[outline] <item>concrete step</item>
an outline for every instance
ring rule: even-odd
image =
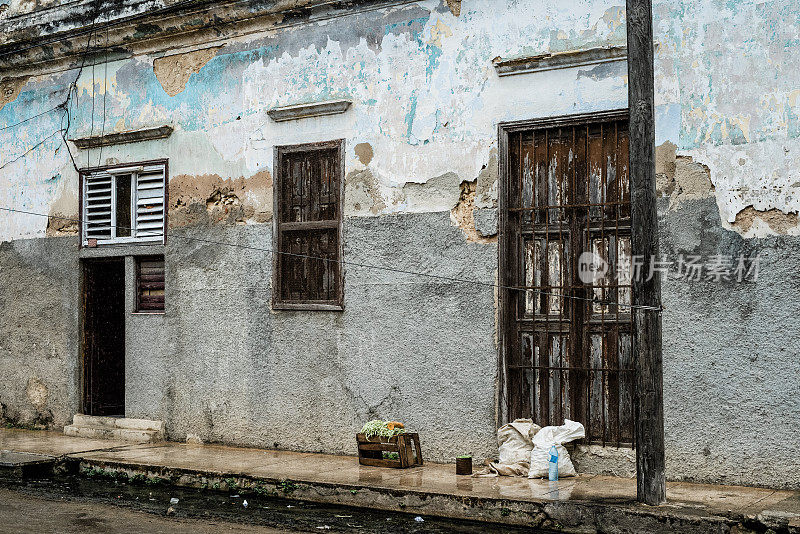
[[[73,418],[73,425],[82,426],[90,426],[138,430],[154,431],[164,433],[164,422],[160,421],[141,419],[116,417],[94,416],[79,414],[75,414]]]
[[[76,414],[73,419],[73,424],[64,427],[64,435],[96,439],[107,439],[125,441],[136,443],[152,443],[164,441],[165,431],[163,421],[156,421],[141,419],[90,416],[81,414]]]

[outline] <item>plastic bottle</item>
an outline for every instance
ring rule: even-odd
[[[558,452],[554,444],[549,451],[550,456],[549,463],[549,477],[548,477],[550,481],[558,481]]]

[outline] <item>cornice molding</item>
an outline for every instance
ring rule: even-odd
[[[272,108],[266,112],[274,121],[279,122],[322,116],[340,114],[345,112],[351,105],[352,101],[345,99],[291,105]]]
[[[69,139],[80,149],[97,148],[97,147],[132,143],[166,138],[170,136],[173,131],[173,126],[165,125],[160,127],[105,134],[101,136],[97,136]]]
[[[495,58],[492,62],[499,76],[506,76],[534,72],[620,61],[625,61],[627,57],[627,47],[623,46],[599,47],[589,49],[550,53],[533,56],[514,58]]]

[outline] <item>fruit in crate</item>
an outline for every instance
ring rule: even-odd
[[[377,437],[390,438],[394,436],[405,432],[404,424],[396,421],[391,421],[373,420],[366,423],[363,427],[361,431],[367,438]]]

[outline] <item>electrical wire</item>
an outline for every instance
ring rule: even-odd
[[[87,40],[87,44],[79,71],[74,81],[68,87],[65,101],[47,112],[60,108],[64,110],[60,123],[60,129],[55,131],[17,157],[7,161],[0,165],[0,170],[13,163],[21,159],[40,146],[55,135],[60,133],[64,144],[66,146],[74,167],[77,172],[78,168],[67,142],[66,135],[70,125],[69,103],[74,89],[76,91],[78,80],[82,72],[89,49],[91,40]],[[25,122],[37,117],[33,116],[19,123]],[[46,114],[43,111],[39,116]],[[66,118],[66,126],[63,124]]]
[[[610,305],[622,308],[635,309],[647,311],[663,312],[663,306],[657,306],[626,304],[570,295],[556,293],[534,289],[515,287],[492,283],[408,270],[386,266],[357,262],[350,260],[338,260],[316,256],[287,252],[266,248],[177,234],[173,232],[163,232],[168,237],[204,243],[245,249],[292,257],[316,260],[343,265],[411,275],[435,279],[514,291],[522,291],[557,297],[590,302],[603,305]],[[84,220],[69,217],[55,216],[19,209],[0,206],[0,210],[15,213],[37,216],[83,224]],[[132,230],[131,227],[117,225],[118,228]]]
[[[67,140],[67,134],[71,124],[71,118],[69,106],[73,90],[77,96],[77,85],[83,70],[91,45],[91,34],[90,32],[85,49],[82,55],[81,63],[75,78],[69,87],[64,104],[65,113],[62,117],[62,139],[63,143],[66,148],[74,168],[76,172],[80,172]],[[95,12],[93,17],[92,28],[95,24],[99,13],[99,0],[95,4]],[[66,120],[66,128],[63,124],[65,118]],[[77,110],[77,101],[76,108]]]
[[[0,170],[13,163],[21,159],[31,152],[38,148],[51,138],[57,134],[61,132],[61,130],[56,130],[20,155],[0,165]]]
[[[42,116],[52,112],[63,107],[65,105],[62,103],[49,109],[48,109],[37,114],[17,122],[0,128],[0,131],[8,130],[17,126],[25,123]]]
[[[89,138],[91,138],[94,130],[95,100],[95,69],[96,61],[92,61],[91,70],[92,75],[91,94],[92,99],[91,102],[91,110],[90,129]],[[87,155],[87,161],[86,168],[91,167],[90,155],[90,151],[87,150],[86,157]],[[94,29],[97,17],[95,17],[92,24],[92,28]],[[94,34],[95,46],[96,42],[97,34],[95,30]],[[90,33],[89,38],[90,43],[92,40],[92,33]]]

